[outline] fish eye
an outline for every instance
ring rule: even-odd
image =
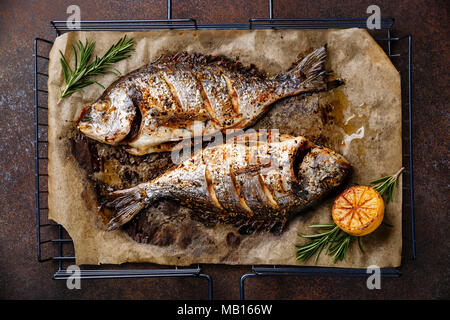
[[[107,110],[110,106],[110,101],[108,100],[103,100],[105,101],[100,101],[95,103],[93,106],[93,107],[96,111],[103,112]]]

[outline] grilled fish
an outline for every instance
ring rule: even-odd
[[[269,108],[274,102],[284,97],[325,90],[331,85],[336,86],[340,81],[326,82],[327,73],[323,67],[327,56],[326,45],[295,62],[292,68],[286,72],[269,78],[257,70],[254,66],[246,67],[223,56],[208,56],[200,54],[191,54],[184,52],[161,58],[120,78],[109,87],[95,103],[84,108],[77,122],[78,129],[85,135],[98,141],[112,145],[126,145],[129,153],[136,155],[172,150],[178,141],[202,135],[211,135],[215,133],[247,128],[256,122]],[[194,130],[194,123],[201,123],[201,130]]]
[[[255,230],[282,231],[288,218],[300,211],[309,207],[332,189],[340,184],[351,168],[350,164],[340,155],[329,149],[315,145],[304,137],[256,132],[235,136],[224,144],[209,146],[184,161],[150,182],[140,184],[132,188],[109,193],[105,206],[115,211],[115,216],[109,221],[108,230],[113,230],[128,222],[140,211],[149,205],[163,199],[171,199],[185,206],[195,209],[194,214],[208,222],[214,221],[228,223],[238,226],[241,233],[250,233]]]

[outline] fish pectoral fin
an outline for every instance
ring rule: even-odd
[[[112,231],[127,223],[139,213],[147,204],[144,200],[142,189],[136,187],[130,189],[122,190],[113,192],[108,195],[109,201],[104,205],[107,207],[112,209],[116,211],[116,213],[110,221],[109,221],[107,230]]]
[[[340,86],[345,84],[346,83],[342,80],[340,79],[337,79],[327,82],[327,91],[334,89]]]

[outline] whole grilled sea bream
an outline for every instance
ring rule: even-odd
[[[162,58],[122,77],[112,84],[95,103],[84,108],[77,122],[78,129],[88,137],[107,144],[116,145],[122,144],[127,145],[127,151],[135,155],[141,155],[154,152],[170,151],[178,141],[196,136],[213,134],[231,129],[244,129],[255,123],[269,108],[274,102],[284,97],[310,92],[328,90],[327,75],[324,66],[327,55],[326,45],[315,50],[304,58],[295,62],[293,67],[286,72],[272,77],[268,77],[260,73],[254,66],[246,67],[239,63],[222,56],[213,57],[200,54],[190,54],[185,52]],[[202,129],[194,132],[194,124],[201,123]],[[340,81],[335,81],[331,83],[334,87]]]
[[[194,214],[206,221],[218,221],[237,225],[241,233],[250,233],[255,230],[283,230],[286,222],[290,216],[310,206],[332,189],[340,184],[351,168],[349,163],[340,155],[326,148],[317,146],[303,137],[294,137],[287,135],[253,133],[240,135],[224,144],[207,147],[150,182],[140,184],[132,188],[111,192],[105,205],[115,211],[115,215],[109,222],[108,230],[113,230],[130,221],[139,211],[158,200],[167,199],[174,200],[185,206],[195,209]]]

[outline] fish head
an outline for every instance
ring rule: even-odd
[[[298,154],[295,162],[294,169],[296,177],[296,183],[293,184],[293,190],[302,198],[307,198],[309,202],[318,199],[340,185],[351,171],[351,165],[343,156],[325,147],[314,146],[309,149],[304,150]]]
[[[132,130],[133,125],[137,112],[135,105],[129,91],[126,87],[117,87],[106,93],[99,99],[91,105],[86,106],[83,110],[77,122],[77,128],[86,136],[101,142],[113,145],[117,145],[127,137]]]

